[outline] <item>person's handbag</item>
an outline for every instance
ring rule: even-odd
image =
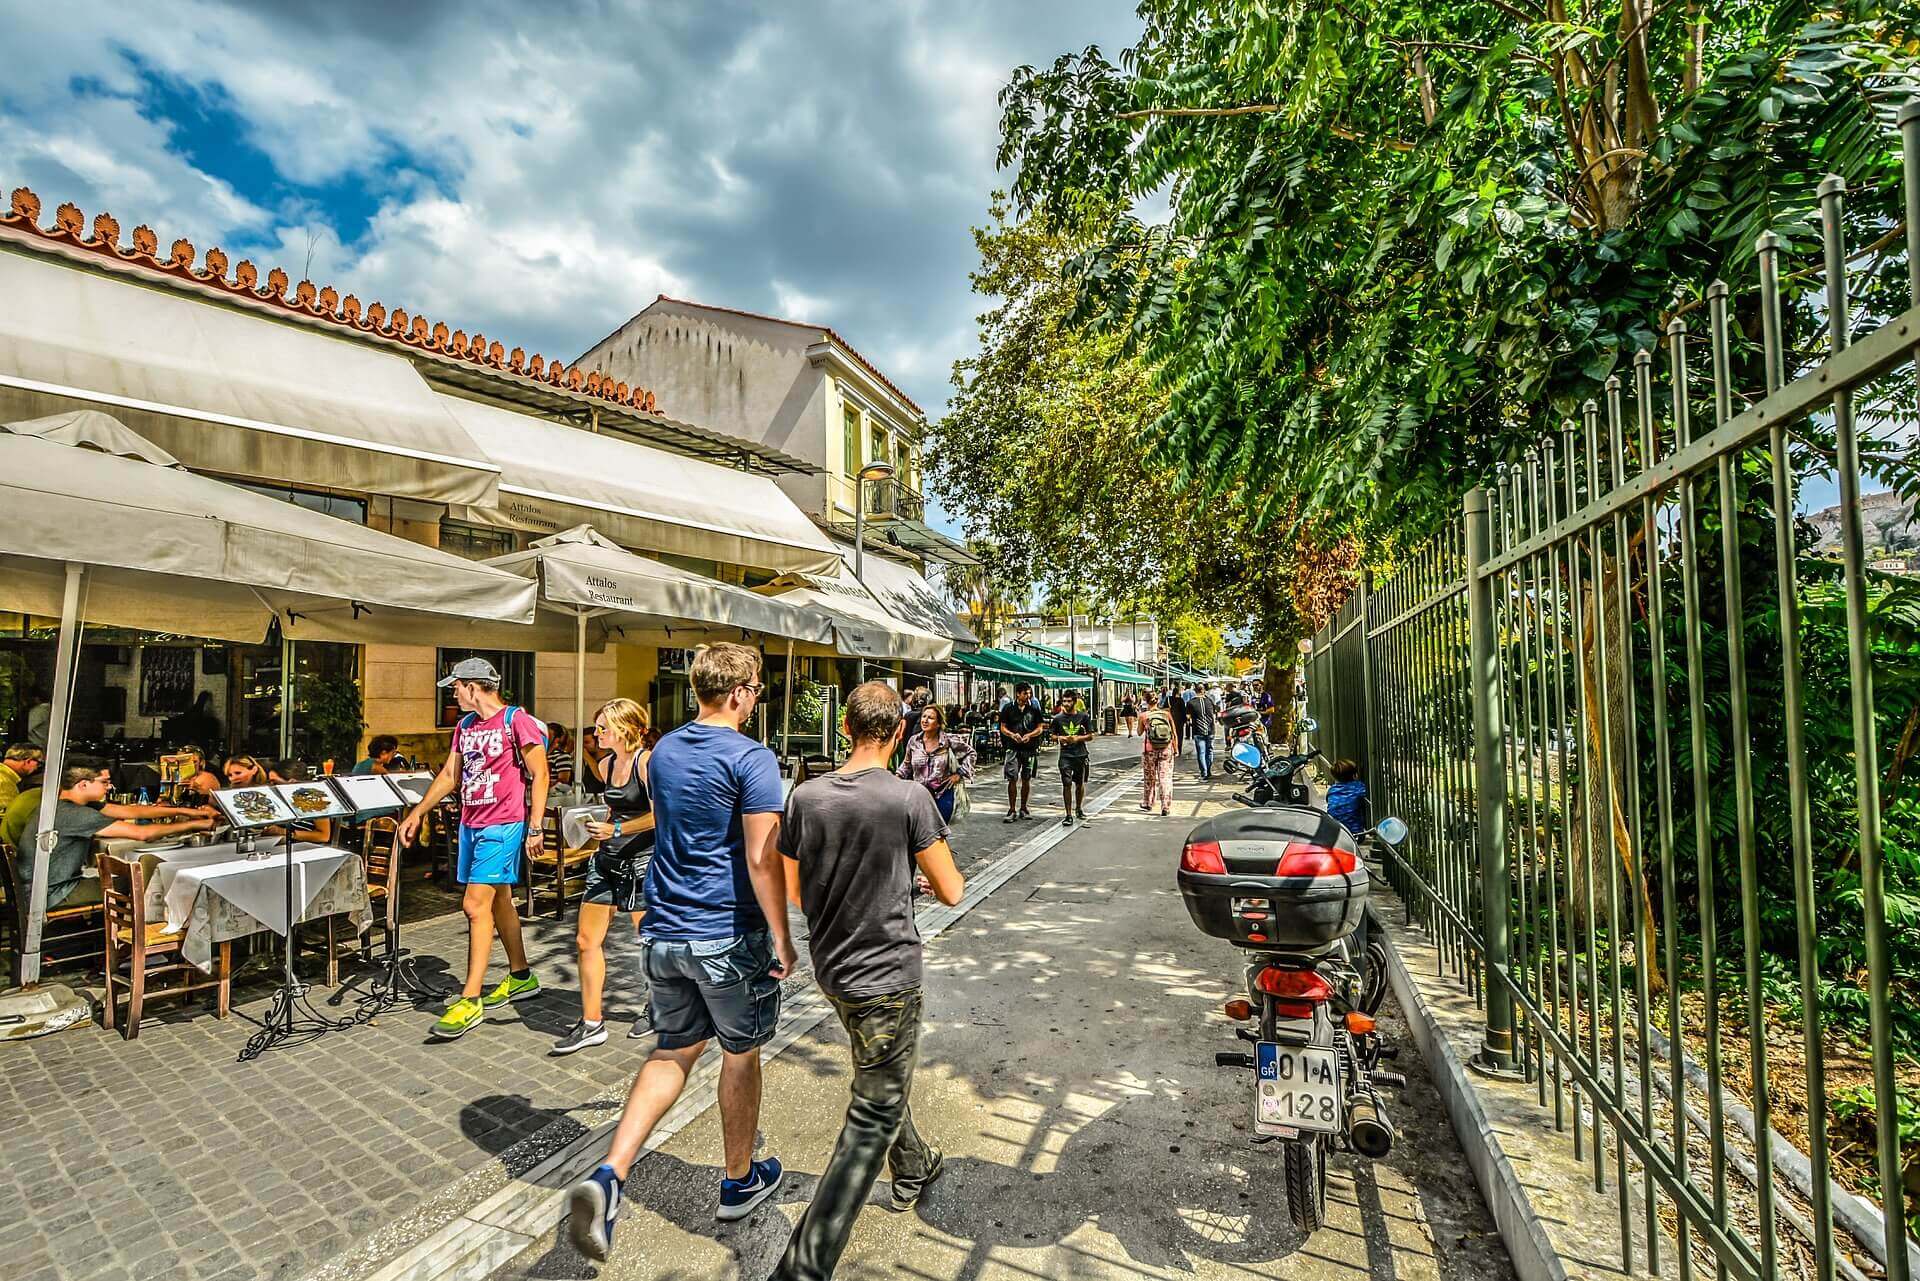
[[[968,785],[961,779],[958,769],[957,757],[950,745],[945,748],[948,758],[948,776],[952,781],[951,786],[954,796],[952,810],[952,820],[957,821],[966,817],[970,812],[970,798]]]

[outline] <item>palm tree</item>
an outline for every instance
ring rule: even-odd
[[[984,557],[975,565],[950,567],[943,576],[950,599],[965,611],[971,630],[987,645],[997,645],[1007,623],[1020,610],[1020,600],[993,573]]]

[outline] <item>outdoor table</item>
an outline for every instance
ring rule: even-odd
[[[233,843],[153,851],[156,861],[146,883],[146,911],[150,920],[163,920],[168,931],[184,931],[182,954],[201,970],[210,970],[215,944],[261,932],[286,933],[285,848],[278,840],[262,844],[250,860]],[[297,923],[344,913],[358,933],[369,924],[370,906],[363,860],[353,852],[331,846],[296,843],[293,856],[294,903]]]

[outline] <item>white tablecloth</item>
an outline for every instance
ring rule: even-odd
[[[182,953],[202,970],[210,968],[215,943],[261,932],[286,933],[286,854],[278,843],[266,847],[267,857],[245,858],[232,843],[163,851],[147,880],[146,909],[149,921],[163,921],[169,931],[185,931]],[[293,901],[296,922],[346,914],[357,931],[367,926],[369,905],[363,860],[351,852],[333,847],[296,844],[293,859]]]

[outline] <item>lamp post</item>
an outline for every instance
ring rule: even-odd
[[[894,464],[884,459],[873,459],[860,468],[856,476],[855,528],[854,541],[854,571],[857,579],[863,579],[863,550],[865,515],[865,484],[870,481],[891,479],[897,471]]]

